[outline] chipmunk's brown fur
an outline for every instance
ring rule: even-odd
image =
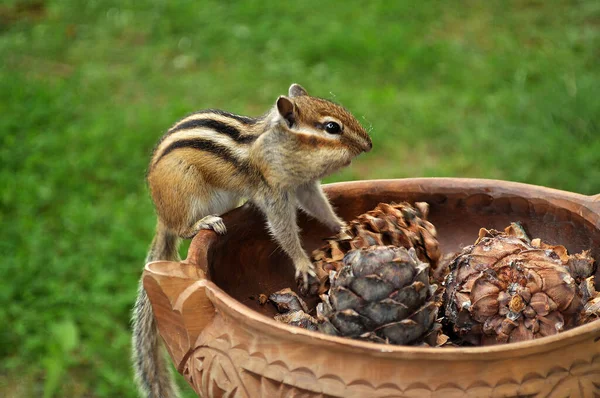
[[[221,235],[227,231],[219,215],[237,206],[242,198],[246,198],[257,206],[265,215],[270,231],[281,247],[292,259],[298,275],[306,279],[313,271],[309,258],[302,248],[296,223],[296,212],[299,207],[335,231],[339,231],[346,225],[336,215],[320,187],[321,178],[349,164],[352,158],[371,149],[371,139],[356,119],[343,107],[326,100],[309,96],[301,86],[295,84],[290,87],[288,96],[279,97],[274,107],[260,118],[249,118],[215,110],[199,112],[177,122],[161,140],[155,149],[148,171],[148,182],[158,216],[157,231],[146,261],[177,259],[178,238],[190,238],[202,229],[212,229]],[[164,398],[177,396],[177,390],[169,373],[167,363],[160,358],[158,334],[148,299],[141,286],[134,311],[133,344],[136,376],[142,392],[147,397]]]

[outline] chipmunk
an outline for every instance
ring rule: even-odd
[[[271,234],[292,260],[298,277],[302,277],[305,284],[309,275],[314,275],[312,263],[301,245],[296,217],[298,207],[337,233],[345,227],[345,223],[337,216],[320,187],[321,178],[349,164],[354,157],[371,149],[372,143],[370,137],[357,120],[344,108],[327,100],[309,96],[306,90],[298,84],[292,84],[287,96],[280,96],[273,107],[261,117],[252,118],[215,110],[199,111],[175,123],[161,139],[154,150],[148,170],[147,179],[158,217],[157,230],[145,262],[178,259],[178,243],[181,238],[190,238],[203,229],[212,229],[218,234],[226,234],[226,227],[219,215],[239,205],[242,198],[246,198],[264,213]],[[176,397],[178,393],[170,373],[168,362],[161,356],[158,332],[148,299],[141,283],[133,315],[133,355],[136,378],[144,396],[156,398]]]

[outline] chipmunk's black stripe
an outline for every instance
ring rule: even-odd
[[[237,143],[246,144],[253,142],[258,137],[256,136],[241,135],[240,131],[235,127],[219,121],[211,119],[192,119],[181,123],[169,130],[168,135],[172,134],[179,131],[187,130],[197,128],[209,128],[219,133],[224,134],[234,139]]]
[[[176,141],[167,146],[155,163],[155,165],[164,157],[171,152],[177,149],[184,148],[190,148],[209,152],[231,163],[238,168],[240,167],[241,163],[234,155],[230,149],[224,146],[208,140],[194,138],[196,139],[188,139]]]
[[[238,115],[221,110],[217,109],[207,109],[209,110],[204,110],[196,112],[193,114],[201,114],[212,113],[220,115],[226,117],[231,118],[241,123],[249,125],[253,125],[258,122],[259,118],[255,118]]]

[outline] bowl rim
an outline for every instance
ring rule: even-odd
[[[467,360],[495,360],[501,358],[518,357],[551,351],[584,340],[592,339],[596,342],[600,342],[600,319],[558,334],[528,341],[500,345],[473,347],[427,347],[392,345],[387,345],[333,336],[288,325],[274,320],[248,307],[234,298],[207,278],[205,284],[208,296],[215,306],[237,321],[245,322],[248,327],[271,336],[282,336],[286,339],[292,339],[307,345],[326,345],[345,350],[350,349],[372,354],[395,358],[448,361],[460,359]],[[523,183],[498,180],[463,178],[431,178],[364,180],[327,184],[322,186],[330,198],[367,185],[376,185],[375,189],[384,192],[386,188],[411,187],[421,193],[466,192],[481,193],[500,196],[514,196],[531,199],[535,198],[543,200],[576,213],[586,218],[592,216],[594,226],[600,230],[600,195],[591,196]],[[194,238],[186,259],[182,263],[198,266],[201,261],[206,265],[206,256],[218,236],[212,231],[204,230]],[[201,247],[204,259],[189,254],[197,247]],[[245,211],[243,207],[233,209],[230,213]],[[575,206],[566,208],[569,203]]]

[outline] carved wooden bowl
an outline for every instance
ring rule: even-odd
[[[155,262],[147,264],[144,275],[144,286],[151,300],[160,332],[178,370],[200,396],[257,397],[491,397],[524,396],[549,397],[600,397],[600,320],[556,335],[526,342],[484,347],[458,348],[428,348],[383,345],[330,336],[278,323],[272,319],[274,311],[271,305],[260,306],[254,296],[295,285],[292,264],[266,233],[262,216],[249,205],[224,215],[229,234],[221,237],[210,231],[202,231],[192,242],[187,260],[180,262]],[[591,248],[593,257],[600,259],[600,195],[592,197],[535,186],[499,181],[464,179],[409,179],[343,183],[326,186],[326,192],[343,218],[348,220],[384,201],[427,201],[430,205],[430,219],[437,228],[442,250],[452,252],[474,242],[480,227],[502,229],[512,221],[521,221],[532,235],[552,244],[564,244],[571,253]],[[304,246],[311,252],[329,232],[315,221],[300,217]]]

